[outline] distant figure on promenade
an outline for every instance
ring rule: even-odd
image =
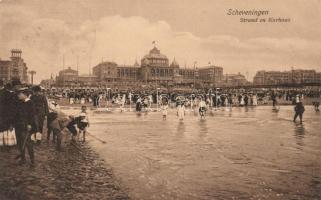
[[[273,109],[275,109],[277,104],[277,98],[276,100],[277,97],[275,93],[273,92],[271,97],[272,101],[272,105]]]
[[[241,95],[239,101],[240,101],[239,105],[242,106],[244,106],[245,105],[244,96]]]
[[[227,101],[229,110],[231,110],[233,105],[233,99],[232,94],[229,94],[227,98],[228,100]]]
[[[244,106],[247,107],[249,102],[249,99],[247,94],[245,94],[244,99]]]
[[[301,124],[303,120],[303,114],[305,110],[305,109],[302,102],[298,102],[298,104],[297,102],[294,108],[295,113],[293,121],[296,122],[297,117],[299,116],[300,122]]]
[[[142,108],[142,102],[141,97],[138,97],[137,101],[136,102],[136,112],[140,112]]]

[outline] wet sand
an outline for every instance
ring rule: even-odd
[[[86,144],[77,143],[79,149],[72,145],[67,144],[62,152],[57,152],[52,144],[45,143],[35,147],[36,163],[36,168],[30,168],[28,164],[28,156],[26,156],[27,160],[27,164],[22,166],[17,165],[15,158],[18,152],[16,147],[12,147],[9,152],[2,149],[0,152],[0,199],[9,200],[21,200],[64,199],[116,199],[118,200],[129,199],[127,194],[121,188],[114,176],[111,168]]]
[[[230,111],[221,108],[208,114],[205,120],[200,120],[197,112],[187,111],[184,121],[178,121],[175,109],[169,109],[167,120],[162,120],[162,112],[151,112],[137,114],[133,112],[122,112],[118,109],[108,112],[92,112],[90,116],[91,124],[89,132],[108,143],[104,144],[97,140],[88,141],[94,150],[112,166],[116,176],[120,178],[124,187],[128,188],[128,193],[132,199],[145,200],[168,200],[172,199],[191,200],[218,200],[233,199],[246,200],[250,199],[283,200],[295,199],[300,200],[321,200],[321,153],[320,149],[321,139],[320,128],[321,130],[320,113],[315,112],[312,106],[306,106],[303,124],[293,122],[293,106],[281,106],[279,112],[273,112],[270,106],[260,106],[245,108],[234,108]],[[70,108],[67,112],[73,112]]]

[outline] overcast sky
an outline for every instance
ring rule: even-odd
[[[103,60],[114,61],[120,64],[133,64],[137,58],[138,62],[152,47],[152,41],[157,41],[157,46],[171,61],[175,57],[181,67],[191,67],[193,62],[197,61],[198,68],[210,63],[224,67],[224,73],[244,73],[248,72],[251,79],[256,71],[261,69],[272,70],[288,70],[292,68],[310,68],[321,71],[321,0],[311,0],[307,1],[299,0],[256,0],[141,0],[0,0],[0,56],[3,60],[10,58],[10,48],[19,48],[23,50],[23,56],[29,68],[37,71],[36,81],[46,78],[62,69],[63,54],[65,58],[65,67],[76,68],[77,55],[79,59],[79,68],[81,73],[88,73],[89,67],[96,65]],[[290,23],[239,23],[240,17],[227,15],[228,9],[249,10],[268,10],[270,15],[259,17],[290,18]],[[247,16],[247,18],[254,18],[257,16]]]

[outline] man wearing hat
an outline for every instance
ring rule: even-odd
[[[300,101],[297,103],[296,104],[294,108],[295,114],[293,119],[293,123],[294,121],[295,123],[298,116],[300,120],[301,125],[302,124],[303,118],[303,114],[305,110],[303,103]]]
[[[38,130],[40,133],[41,135],[43,132],[43,127],[45,119],[45,118],[48,114],[48,103],[46,98],[41,92],[41,87],[39,86],[35,86],[31,89],[33,90],[33,94],[30,99],[33,101],[35,107],[37,126],[38,126]],[[41,137],[37,136],[38,133],[35,134],[36,138],[35,138],[38,145],[41,141]]]
[[[17,90],[17,95],[19,100],[17,104],[17,111],[15,119],[15,128],[17,140],[18,147],[20,152],[20,157],[21,159],[19,163],[23,165],[26,161],[25,156],[25,148],[27,148],[31,163],[31,167],[33,167],[35,163],[34,157],[34,153],[33,144],[31,140],[31,134],[36,132],[37,130],[35,115],[35,108],[33,102],[30,100],[29,95],[30,97],[30,92],[28,88],[23,87]]]

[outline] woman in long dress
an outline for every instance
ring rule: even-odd
[[[125,108],[125,106],[126,98],[125,93],[119,101],[120,107],[120,112],[123,112]]]
[[[257,106],[258,104],[257,99],[257,95],[255,94],[252,96],[253,106]]]
[[[162,104],[161,108],[162,112],[163,120],[166,120],[168,112],[168,105],[166,102]]]
[[[185,106],[183,102],[181,102],[178,104],[177,111],[179,120],[184,120],[185,114]]]
[[[241,97],[240,106],[244,106],[245,105],[244,96],[242,95]]]
[[[202,97],[199,103],[199,114],[202,120],[203,117],[205,117],[206,111],[206,104],[204,100],[203,99]]]

